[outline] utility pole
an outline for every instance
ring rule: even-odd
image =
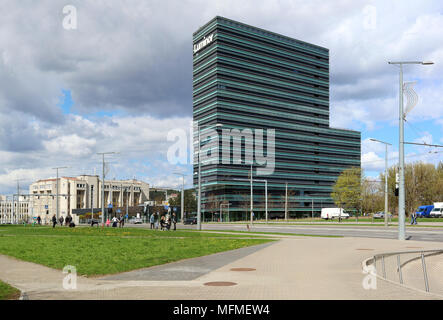
[[[377,142],[382,143],[385,145],[385,192],[384,190],[385,196],[385,212],[384,210],[385,216],[385,227],[388,227],[388,149],[388,145],[392,145],[388,143],[383,141],[371,138],[369,140]]]
[[[432,65],[434,62],[426,61],[402,61],[400,62],[388,62],[389,64],[398,65],[400,70],[399,75],[399,193],[398,202],[399,200],[398,209],[398,240],[405,240],[405,196],[404,173],[404,121],[405,115],[403,107],[403,95],[404,91],[403,86],[404,86],[403,79],[403,64],[411,64]]]
[[[184,220],[184,186],[185,182],[184,180],[185,174],[177,172],[174,173],[177,175],[181,175],[182,177],[182,184],[181,201],[181,215],[182,223]]]
[[[285,186],[285,219],[287,223],[288,220],[288,184],[286,181]]]
[[[102,216],[102,226],[104,226],[105,204],[104,194],[105,178],[105,155],[114,154],[118,154],[118,152],[104,152],[100,153],[97,153],[98,155],[102,155],[102,187],[101,198]]]
[[[129,198],[128,191],[128,187],[125,188],[126,194],[126,215],[128,218],[128,214]]]
[[[18,217],[20,213],[20,190],[19,181],[25,180],[23,179],[15,179],[15,180],[17,183],[17,203],[16,208],[14,208],[15,204],[14,197],[14,193],[12,196],[12,214],[10,222],[13,223],[18,223]]]
[[[57,174],[56,181],[56,216],[58,222],[59,216],[59,169],[65,169],[69,167],[64,166],[66,167],[58,167],[52,168],[53,170],[55,169]]]
[[[202,229],[201,222],[201,127],[199,123],[197,124],[198,136],[198,193],[197,214],[197,229],[200,230]],[[215,127],[218,128],[222,127],[224,125],[217,123],[219,124],[215,124]]]
[[[252,227],[253,221],[253,164],[251,161],[250,178],[250,221]]]
[[[314,216],[313,218],[314,214],[313,211],[314,213],[314,207],[313,200],[314,200],[312,197],[311,201],[312,201],[311,205],[311,209],[312,223],[314,222]]]

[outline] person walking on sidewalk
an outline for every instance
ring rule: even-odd
[[[173,230],[176,231],[176,226],[177,220],[176,215],[177,214],[173,213],[172,220],[173,226]]]
[[[57,223],[57,219],[55,215],[55,213],[52,218],[53,228],[55,228],[55,226]]]
[[[60,226],[63,226],[64,219],[63,216],[60,216],[59,220]]]
[[[154,229],[155,217],[153,212],[150,217],[150,229]]]
[[[411,215],[411,225],[415,225],[413,224],[417,225],[417,222],[416,218],[417,220],[417,215],[415,211],[413,211]]]

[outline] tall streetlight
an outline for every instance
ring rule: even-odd
[[[69,168],[65,166],[63,167],[56,167],[51,169],[56,170],[57,177],[56,178],[56,217],[58,222],[59,216],[59,169],[65,169]]]
[[[372,138],[371,138],[368,140],[381,143],[385,145],[385,193],[385,207],[384,211],[385,215],[385,227],[389,226],[388,225],[388,145],[392,146],[390,145],[392,144],[383,141]]]
[[[200,162],[201,154],[201,126],[198,124],[197,128],[198,132],[198,189],[197,218],[197,229],[200,230],[202,229],[201,224],[201,160]],[[221,127],[224,125],[220,124],[215,124],[215,127]],[[205,127],[211,127],[211,125],[207,126]]]
[[[104,193],[105,175],[105,163],[104,158],[105,160],[105,155],[113,154],[117,154],[120,152],[104,152],[100,153],[96,153],[99,155],[102,155],[102,195],[101,199],[102,209],[102,226],[104,226],[105,202],[104,197]]]
[[[251,190],[251,198],[253,198],[253,186],[252,182],[261,182],[265,183],[265,215],[266,223],[268,223],[268,187],[267,180],[265,179],[253,179],[239,178],[235,178],[232,180],[237,181],[241,181],[250,182]],[[251,211],[251,215],[250,218],[252,222],[252,209]]]
[[[183,176],[182,177],[182,184],[181,201],[181,218],[183,222],[184,220],[184,186],[185,182],[184,180],[185,174],[183,173],[178,172],[174,172],[174,174]]]
[[[400,70],[399,75],[399,192],[398,219],[398,240],[405,240],[405,201],[404,178],[404,121],[403,98],[403,94],[404,90],[403,85],[403,64],[411,64],[432,65],[434,62],[426,61],[405,61],[395,62],[389,61],[387,64],[398,65]]]

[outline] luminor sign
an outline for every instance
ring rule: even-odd
[[[203,40],[193,46],[193,52],[195,53],[197,52],[209,44],[213,41],[213,38],[214,34],[212,34],[208,36],[203,38]]]

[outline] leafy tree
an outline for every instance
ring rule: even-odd
[[[333,191],[331,194],[331,196],[337,206],[341,208],[348,209],[353,209],[359,211],[361,203],[362,187],[362,172],[360,168],[356,167],[345,169],[338,178],[335,185],[333,187]]]
[[[184,208],[185,212],[189,213],[196,212],[197,210],[197,202],[194,189],[186,189],[188,190],[184,190]],[[175,207],[180,207],[181,205],[181,192],[180,190],[177,197],[170,199],[170,206]]]

